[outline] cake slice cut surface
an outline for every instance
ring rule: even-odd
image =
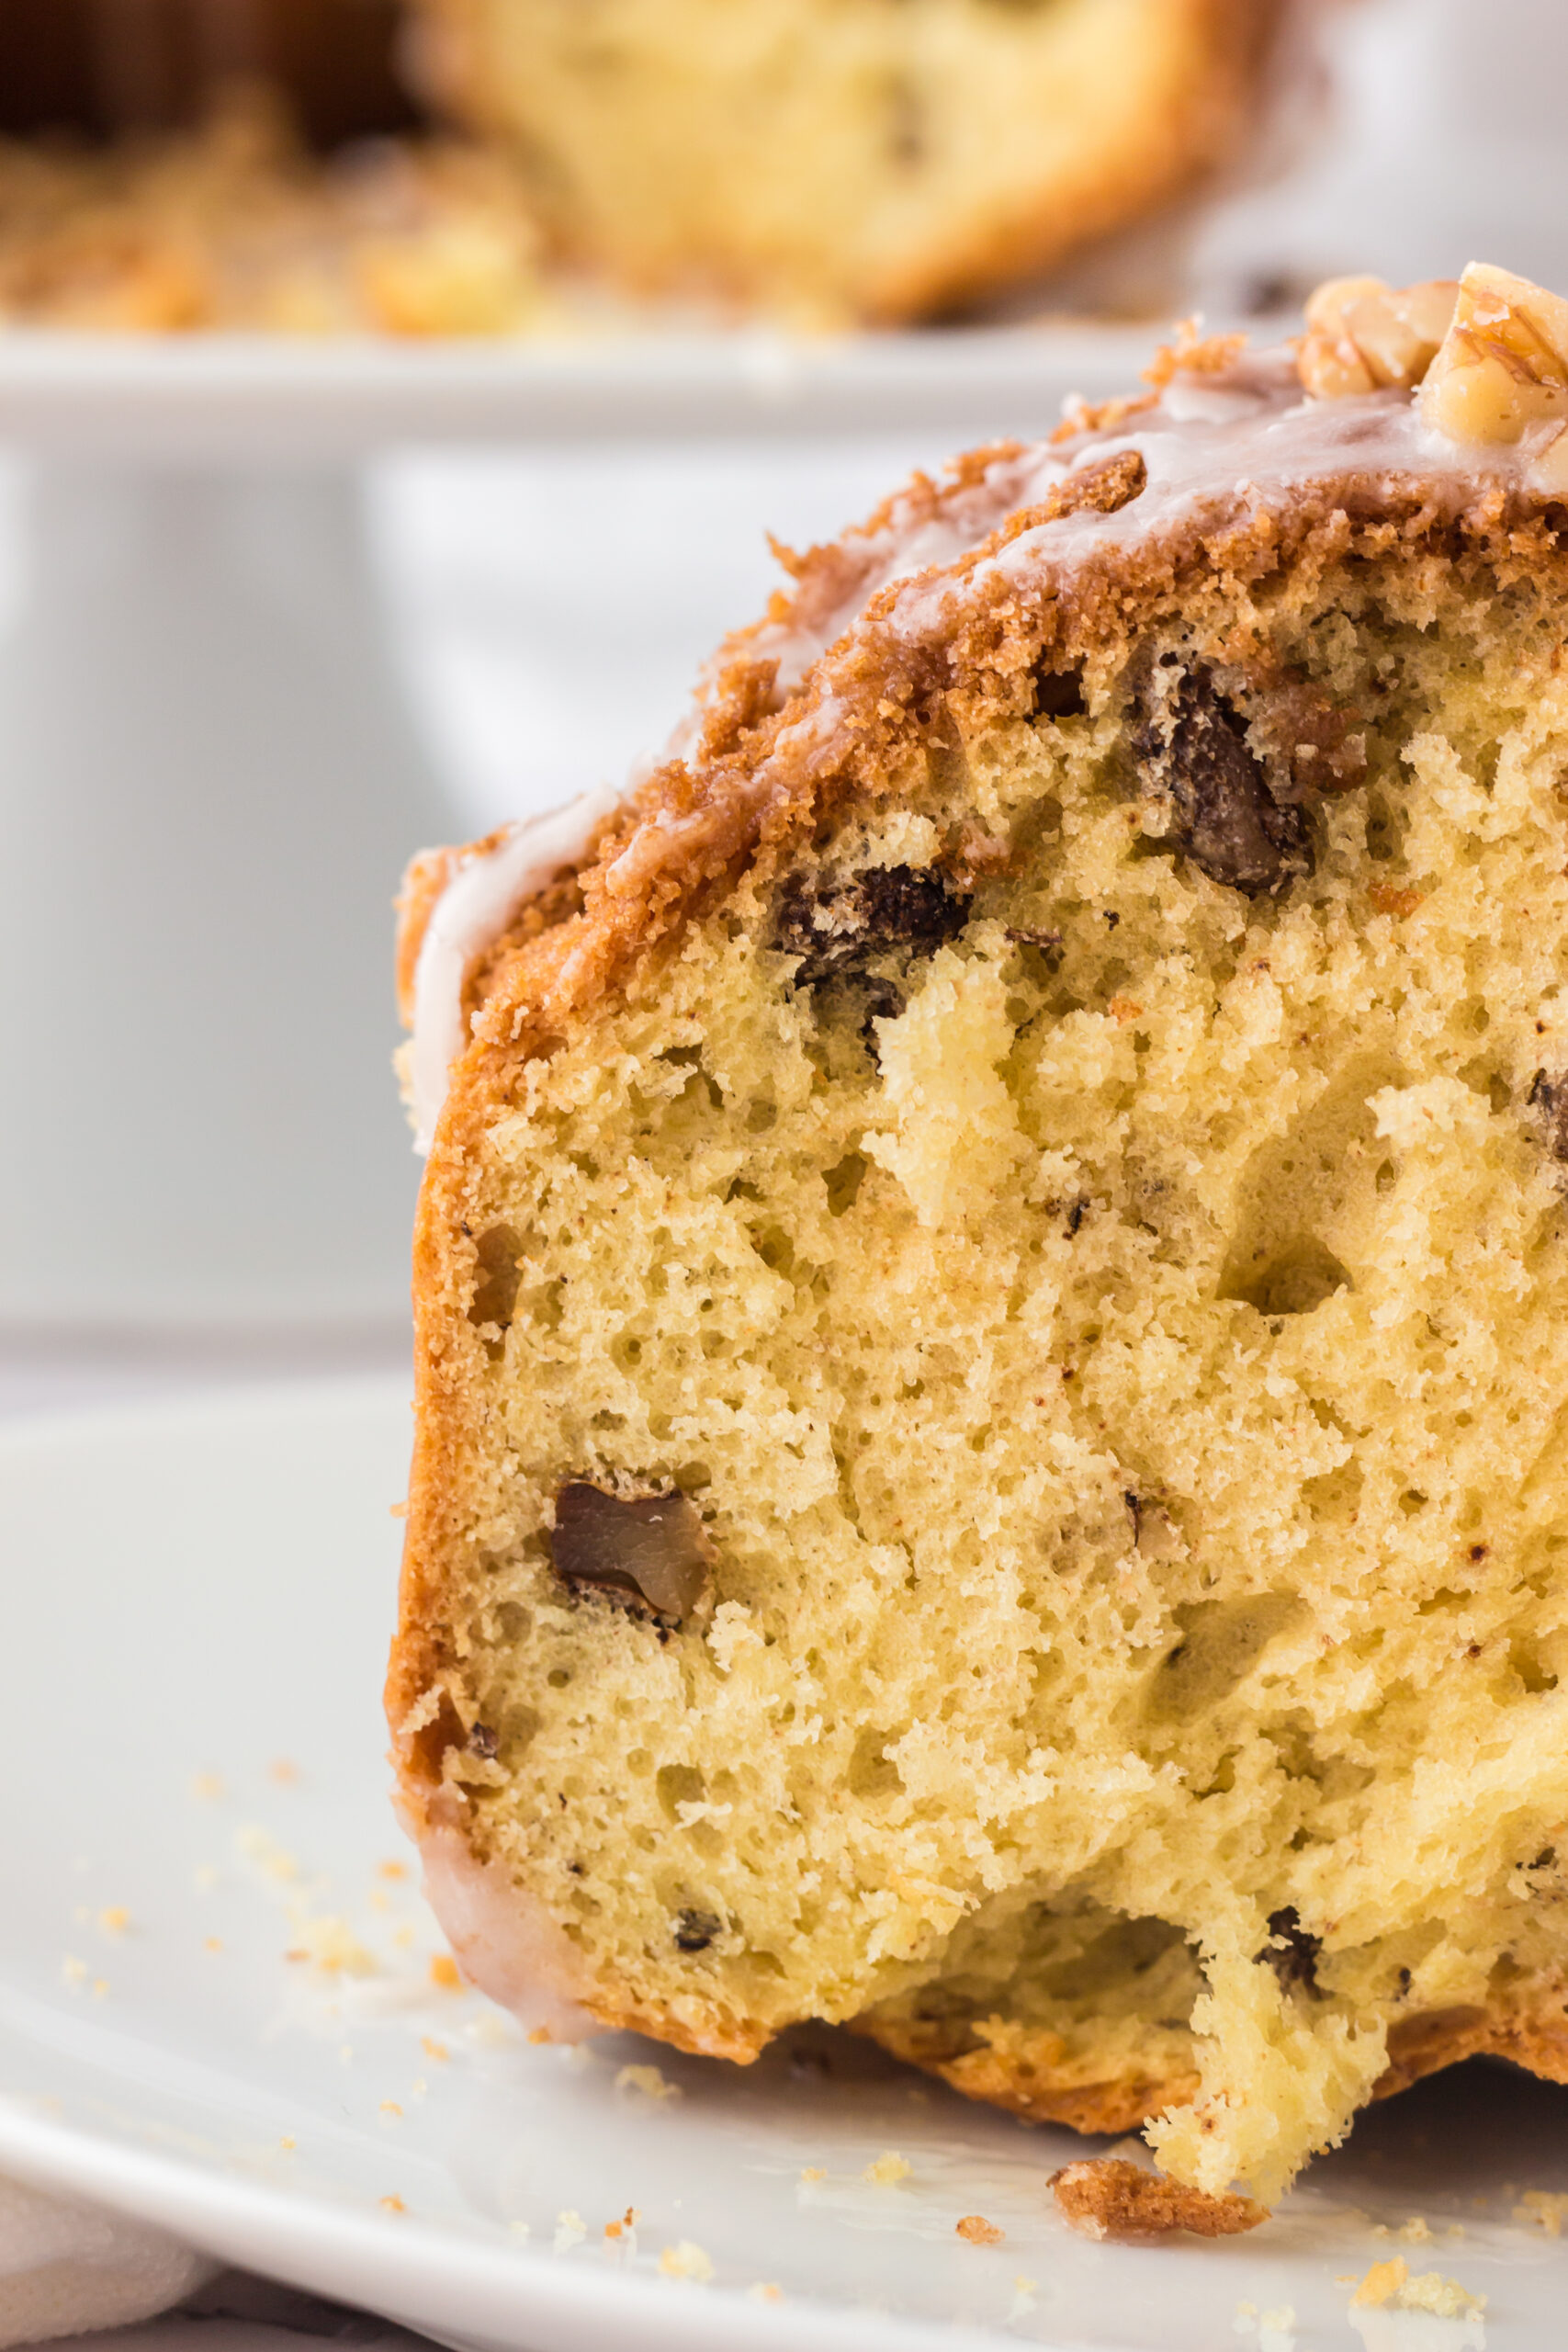
[[[1479,2049],[1568,2080],[1568,681],[1564,681],[1568,309],[1499,270],[1472,269],[1457,288],[1325,288],[1299,353],[1184,341],[1139,399],[1074,417],[1051,442],[979,451],[795,565],[792,587],[716,662],[680,751],[633,801],[418,869],[404,965],[427,1049],[415,1072],[432,1142],[416,1243],[420,1396],[401,1615],[388,1696],[404,1805],[442,1917],[470,1974],[548,2033],[624,2025],[739,2062],[799,2018],[844,2020],[976,2097],[1091,2132],[1141,2127],[1180,2190],[1270,2200],[1367,2100]]]

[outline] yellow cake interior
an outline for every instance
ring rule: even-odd
[[[1473,601],[1344,575],[1278,598],[1269,622],[1279,659],[1362,722],[1368,769],[1316,812],[1314,873],[1251,899],[1173,854],[1170,808],[1138,792],[1129,750],[1130,673],[1086,678],[1083,708],[942,739],[818,842],[755,873],[496,1102],[479,1149],[468,1563],[447,1598],[446,1687],[468,1738],[444,1768],[472,1804],[468,1836],[679,2036],[751,2044],[801,2017],[854,2019],[976,2090],[1037,2066],[1115,2128],[1168,2107],[1148,2135],[1168,2172],[1212,2191],[1236,2178],[1267,2199],[1371,2092],[1400,2020],[1494,2001],[1559,1965],[1568,1867],[1564,1721],[1568,1235],[1557,1102],[1568,968],[1568,707],[1551,628],[1525,594]],[[710,1561],[702,1600],[676,1624],[568,1584],[551,1565],[556,1495],[573,1480],[630,1496],[681,1491],[700,1513]],[[969,881],[945,940],[803,985],[798,911],[869,876]]]

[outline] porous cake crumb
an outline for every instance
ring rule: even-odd
[[[664,2277],[701,2284],[709,2282],[716,2274],[713,2262],[702,2247],[688,2239],[662,2249],[659,2258],[659,2271]]]
[[[419,1409],[389,1723],[434,1905],[473,1979],[561,2041],[615,2027],[739,2062],[807,2018],[847,2024],[969,2096],[1086,2133],[1144,2133],[1160,2174],[1116,2160],[1066,2168],[1056,2194],[1077,2225],[1109,2233],[1245,2230],[1370,2101],[1482,2051],[1566,2076],[1568,1346],[1568,303],[1485,264],[1404,290],[1342,281],[1314,304],[1311,351],[1179,338],[1141,397],[919,479],[857,530],[797,556],[769,614],[722,649],[673,754],[637,791],[418,861],[404,902],[415,1104],[431,1145],[416,1236]]]
[[[615,2087],[618,2090],[632,2090],[658,2102],[682,2097],[682,2086],[664,2076],[660,2068],[649,2063],[625,2065],[617,2072]]]

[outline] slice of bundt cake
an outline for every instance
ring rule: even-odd
[[[1145,2126],[1179,2213],[1237,2185],[1266,2201],[1370,2099],[1476,2050],[1568,2078],[1568,305],[1490,268],[1452,288],[1324,289],[1299,352],[1189,339],[1161,356],[1145,396],[1073,416],[1047,444],[979,450],[793,565],[794,585],[717,662],[681,750],[637,795],[421,864],[406,908],[416,1105],[433,1137],[416,1239],[419,1419],[389,1711],[405,1809],[438,1912],[473,1978],[547,2033],[622,2025],[742,2062],[793,2019],[844,2019],[976,2097],[1091,2131]]]
[[[463,120],[512,141],[533,175],[538,203],[570,251],[641,287],[696,290],[827,317],[907,318],[968,302],[1054,266],[1089,239],[1142,218],[1230,151],[1253,99],[1280,0],[599,0],[590,12],[577,0],[416,0],[420,80]]]

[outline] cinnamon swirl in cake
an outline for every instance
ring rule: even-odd
[[[1090,2132],[1145,2130],[1169,2193],[1072,2167],[1063,2196],[1088,2226],[1244,2227],[1371,2100],[1477,2050],[1568,2080],[1568,304],[1494,267],[1449,286],[1325,288],[1300,347],[1180,340],[1139,394],[915,481],[841,540],[791,559],[792,582],[716,662],[679,750],[637,794],[421,864],[406,910],[413,1098],[430,1148],[415,1248],[419,1403],[402,1600],[388,1697],[404,1810],[463,1965],[533,2027],[557,2035],[622,2025],[741,2064],[796,2019],[845,2021],[977,2098]]]

